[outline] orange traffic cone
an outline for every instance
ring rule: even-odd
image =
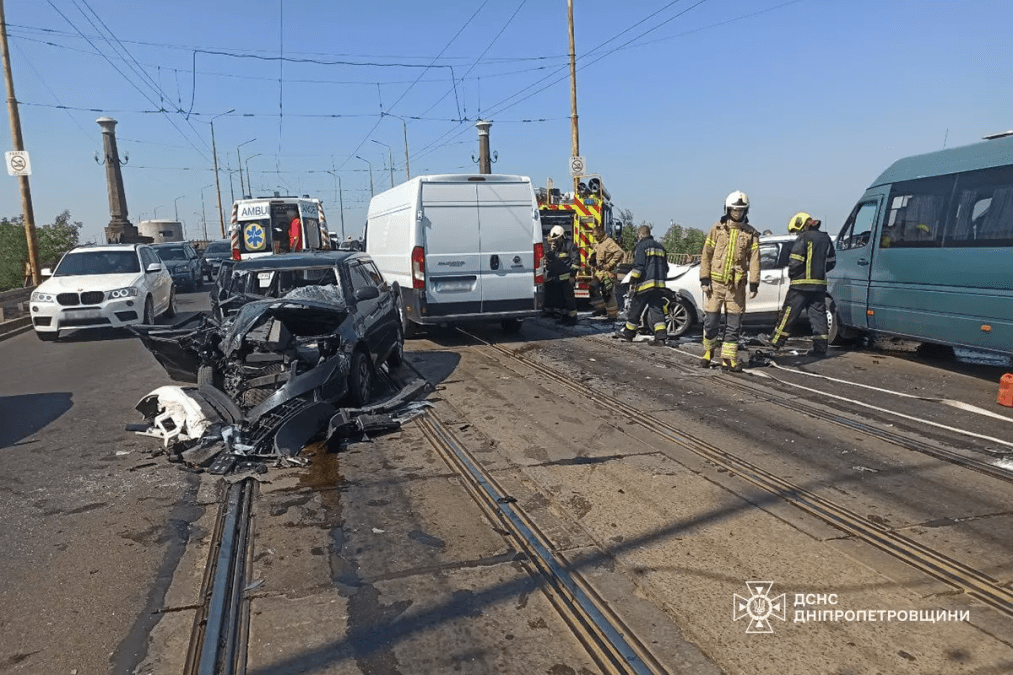
[[[1007,372],[1000,380],[999,392],[997,398],[997,402],[1001,405],[1013,408],[1013,374]]]

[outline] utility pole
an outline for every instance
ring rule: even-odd
[[[12,141],[15,151],[25,151],[21,128],[18,105],[15,95],[10,60],[3,0],[0,0],[0,47],[2,51],[4,74],[8,98],[8,104]],[[37,286],[42,283],[38,258],[38,246],[30,188],[28,176],[22,175],[18,177],[22,201],[23,216],[28,254],[28,261],[31,269],[32,285]]]
[[[340,176],[336,172],[334,160],[334,156],[332,154],[332,169],[331,174],[335,179],[337,187],[337,195],[339,199],[340,218],[341,226],[341,236],[343,242],[345,239],[345,230],[343,206],[343,193]]]
[[[221,191],[217,158],[213,123],[215,119],[224,115],[234,112],[234,109],[213,117],[210,121],[215,179],[217,194],[221,234],[221,238],[225,238],[225,234],[224,217],[222,207]]]
[[[579,139],[577,105],[576,82],[575,45],[573,15],[573,0],[567,0],[568,14],[569,49],[571,92],[571,122],[572,144],[572,156],[576,157],[579,156]],[[579,181],[579,177],[574,177],[574,191],[576,192]]]
[[[226,170],[229,176],[230,186],[230,193],[233,204],[235,201],[234,187],[233,176],[233,171],[228,168]],[[227,168],[230,164],[229,153],[227,153],[226,164],[227,162]]]
[[[406,123],[402,120],[404,129],[405,149],[406,171],[406,178],[410,181],[409,155],[408,137]]]

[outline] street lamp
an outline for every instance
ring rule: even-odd
[[[365,159],[360,156],[356,155],[355,158],[359,159],[362,161],[366,162],[369,167],[370,187],[371,197],[375,196],[374,195],[374,187],[373,180],[372,167],[371,162]]]
[[[175,220],[179,222],[178,211],[178,201],[186,196],[184,195],[182,196],[176,197],[174,200],[174,210]]]
[[[257,153],[246,160],[247,180],[247,188],[249,192],[251,199],[253,195],[252,185],[252,181],[250,176],[249,167],[249,161],[254,158],[263,154],[264,153]]]
[[[205,241],[209,241],[207,231],[206,212],[204,194],[204,190],[215,186],[215,182],[199,189],[201,193],[202,211],[202,217],[204,229],[204,235]]]
[[[395,186],[394,185],[394,169],[392,155],[392,150],[391,146],[381,142],[374,139],[369,139],[373,142],[384,146],[388,148],[389,153],[390,169],[390,173],[391,187]]]
[[[341,240],[344,241],[345,237],[345,229],[343,207],[343,191],[340,177],[336,171],[328,171],[336,181],[336,195],[339,200],[340,217],[341,227]]]
[[[241,155],[239,150],[242,146],[257,140],[254,138],[242,143],[237,146],[237,161],[239,168],[239,174],[241,186],[241,195],[245,197],[246,193],[243,186],[242,165]]]
[[[218,207],[220,220],[221,236],[225,238],[224,216],[222,206],[220,185],[213,123],[216,119],[222,116],[227,115],[235,111],[235,108],[215,116],[210,121],[215,178],[218,200]]]

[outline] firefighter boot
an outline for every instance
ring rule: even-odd
[[[737,359],[738,344],[734,342],[725,342],[722,346],[721,356],[722,360],[722,369],[728,372],[740,373],[744,371],[742,365]]]
[[[715,341],[704,337],[703,340],[704,352],[699,363],[700,367],[705,368],[710,368]]]

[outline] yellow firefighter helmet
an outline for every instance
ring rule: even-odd
[[[789,220],[788,227],[788,232],[792,234],[800,233],[805,227],[805,226],[812,218],[809,213],[802,212],[798,212]]]

